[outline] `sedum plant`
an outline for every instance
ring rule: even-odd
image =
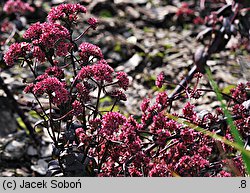
[[[215,176],[219,177],[234,176],[244,176],[248,175],[243,161],[240,154],[233,148],[218,140],[205,135],[191,127],[171,118],[166,116],[166,112],[170,112],[172,103],[181,99],[200,98],[205,90],[199,89],[199,81],[202,77],[201,73],[196,73],[197,84],[193,87],[187,87],[181,92],[169,97],[166,92],[159,93],[154,102],[149,99],[142,100],[140,108],[142,115],[140,120],[131,115],[127,117],[119,112],[114,112],[114,106],[120,101],[126,101],[125,91],[129,88],[129,80],[126,72],[115,72],[105,59],[99,47],[83,40],[85,34],[90,30],[95,30],[98,23],[97,18],[89,18],[85,23],[85,29],[77,38],[74,32],[79,21],[79,16],[86,13],[87,9],[79,4],[62,4],[51,9],[47,17],[47,22],[42,23],[38,22],[31,25],[23,35],[24,41],[12,44],[4,55],[4,61],[9,66],[20,64],[27,67],[34,77],[27,85],[23,92],[33,94],[40,109],[41,120],[35,126],[40,125],[46,128],[53,142],[53,154],[47,174],[49,176],[134,176],[142,177],[151,176],[163,177],[178,176]],[[188,101],[180,113],[173,113],[174,116],[195,124],[211,132],[217,133],[229,141],[234,141],[223,118],[223,111],[219,108],[215,114],[210,113],[202,114],[195,111],[195,106]],[[240,85],[232,91],[230,109],[235,119],[235,123],[246,143],[248,143],[249,135],[249,91],[250,83]],[[105,96],[110,96],[113,101],[113,105],[107,113],[100,110],[100,99]],[[162,72],[157,78],[156,84],[159,88],[166,83]],[[47,104],[40,102],[44,97],[48,100]]]

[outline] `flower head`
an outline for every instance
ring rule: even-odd
[[[164,107],[165,106],[167,105],[168,100],[168,96],[166,92],[162,92],[158,94],[156,98],[156,103],[157,103]]]
[[[113,132],[117,132],[119,128],[119,126],[125,123],[126,119],[124,116],[117,112],[108,112],[103,116],[102,123],[101,133],[105,134],[105,135],[109,136],[113,134]]]
[[[72,103],[73,115],[77,116],[81,114],[83,111],[83,107],[81,103],[78,101],[76,100]]]
[[[158,88],[161,88],[164,82],[165,77],[163,72],[161,72],[157,77],[156,82],[155,83]]]
[[[84,133],[84,129],[80,127],[81,128],[77,128],[75,131],[75,133],[77,137],[82,133]]]
[[[56,45],[56,55],[59,56],[66,56],[73,47],[72,43],[67,42],[63,42],[61,41],[57,44]]]
[[[21,43],[15,43],[10,46],[8,50],[5,54],[4,56],[4,60],[8,66],[10,66],[14,65],[15,62],[21,57],[26,57],[27,53],[29,52],[31,48],[30,49],[30,44],[28,43],[23,42]]]
[[[167,119],[161,112],[159,113],[155,116],[153,116],[153,119],[152,130],[160,130],[164,129],[166,124]]]
[[[59,6],[52,8],[47,17],[49,22],[55,23],[54,22],[58,20],[64,21],[62,20],[69,20],[71,22],[75,22],[77,19],[77,14],[80,13],[86,13],[86,11],[87,11],[85,7],[77,3],[78,4],[60,4]]]
[[[144,98],[146,99],[143,99],[142,104],[141,102],[140,108],[143,113],[145,113],[148,108],[149,108],[150,100],[148,98]]]
[[[53,104],[61,105],[63,103],[67,102],[67,101],[69,97],[68,92],[65,88],[65,84],[59,81],[57,78],[53,77],[47,77],[47,79],[45,75],[44,79],[42,79],[34,85],[33,89],[33,93],[36,95],[41,95],[45,93],[49,94],[49,95],[51,98]]]
[[[17,13],[21,14],[25,14],[27,11],[32,12],[34,12],[34,8],[29,5],[29,4],[24,2],[20,0],[8,0],[5,4],[3,8],[3,11],[7,13],[8,14]]]
[[[13,30],[14,26],[12,22],[9,22],[7,19],[6,21],[2,21],[2,23],[0,25],[1,26],[0,31],[4,33],[8,33]]]
[[[82,83],[78,83],[76,86],[78,93],[78,98],[82,99],[81,100],[81,101],[86,102],[90,100],[90,94],[89,96],[90,92],[91,86],[86,82]]]
[[[237,99],[238,101],[242,103],[247,100],[247,95],[246,88],[247,90],[247,85],[246,85],[242,83],[241,83],[237,85],[237,87],[230,90],[231,93],[233,98]]]
[[[166,130],[159,129],[158,131],[157,129],[157,133],[158,135],[156,140],[156,144],[158,144],[160,146],[165,146],[167,142],[167,138],[170,136],[170,132],[168,131],[164,131]]]
[[[193,19],[193,23],[196,25],[200,25],[204,24],[204,19],[200,17],[196,17]]]
[[[223,170],[221,171],[217,174],[217,177],[232,177],[232,174]]]
[[[78,79],[83,80],[86,78],[88,78],[92,77],[94,73],[93,72],[92,66],[86,66],[82,67],[83,68],[79,71],[78,75]]]
[[[195,111],[194,110],[195,106],[193,105],[189,102],[184,106],[184,108],[182,110],[184,116],[193,120],[197,119],[196,118],[196,114],[197,115]]]
[[[129,80],[127,74],[124,72],[117,72],[116,74],[117,76],[116,77],[118,80],[118,85],[125,90],[127,90],[129,85]]]
[[[32,93],[33,92],[34,84],[32,83],[30,84],[29,84],[25,87],[24,92],[25,93]]]
[[[38,46],[40,49],[40,51],[44,51],[42,50],[48,51],[51,49],[55,49],[56,53],[56,55],[61,56],[63,56],[67,54],[70,48],[71,49],[72,48],[71,44],[68,42],[70,35],[68,30],[64,27],[58,24],[51,23],[47,23],[47,22],[43,23],[37,22],[29,27],[26,31],[23,36],[26,39],[30,39],[32,42],[34,46]]]
[[[184,2],[184,4],[183,2],[180,8],[179,6],[179,8],[176,13],[176,14],[178,17],[183,16],[188,16],[192,15],[190,16],[194,15],[194,11],[191,9],[189,7],[188,3]]]
[[[86,133],[83,128],[77,128],[75,131],[75,132],[76,137],[81,141],[79,142],[86,144],[84,145],[88,145],[91,141],[91,137],[92,138],[90,134],[90,136],[86,134]]]
[[[164,162],[166,161],[162,161],[158,163],[152,163],[150,164],[151,168],[151,170],[149,172],[149,176],[152,177],[169,177],[171,176],[171,172],[168,167],[166,163]]]
[[[95,80],[99,81],[103,81],[112,82],[112,74],[114,71],[112,67],[107,64],[106,60],[102,59],[103,60],[99,60],[98,62],[91,66],[92,68],[93,73]]]
[[[33,57],[36,58],[37,61],[41,62],[45,62],[46,58],[45,54],[41,49],[39,46],[33,46],[32,51]]]
[[[96,29],[98,22],[98,20],[96,18],[92,17],[87,20],[87,21],[90,26],[94,29]]]
[[[191,156],[185,155],[179,159],[179,161],[175,166],[175,171],[182,176],[196,176],[200,173],[201,169],[202,169],[209,165],[209,162],[205,159],[204,159],[198,155]]]
[[[101,49],[97,46],[93,44],[86,42],[82,42],[84,43],[80,44],[79,49],[79,55],[83,61],[84,62],[88,62],[90,56],[92,56],[98,59],[102,59],[103,57],[103,55]]]

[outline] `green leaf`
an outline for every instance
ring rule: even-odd
[[[100,17],[105,18],[109,18],[113,17],[111,12],[109,10],[105,9],[103,10],[101,10],[100,13]]]
[[[121,53],[121,43],[119,42],[117,42],[114,48],[114,51],[119,53],[120,51]]]
[[[41,118],[37,113],[36,111],[32,110],[30,111],[29,112],[29,113],[32,117],[36,119],[40,119]]]
[[[100,112],[104,112],[101,114],[105,114],[107,112],[109,112],[113,105],[108,106],[100,107],[99,110]],[[113,109],[113,112],[118,112],[119,110],[119,106],[117,105],[115,105]]]
[[[108,102],[112,102],[112,98],[108,96],[106,96],[100,99],[100,103]]]
[[[235,88],[237,86],[235,85],[229,85],[225,87],[222,91],[222,93],[229,94],[230,94],[231,89]]]
[[[27,129],[26,126],[20,117],[19,117],[16,119],[19,126],[25,129]]]

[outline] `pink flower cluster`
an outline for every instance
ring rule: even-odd
[[[84,82],[82,83],[78,83],[76,86],[76,87],[78,94],[77,96],[80,100],[81,101],[84,103],[90,100],[90,94],[89,96],[91,87],[91,85],[87,83],[89,82]]]
[[[86,42],[84,42],[80,44],[79,49],[79,57],[80,55],[82,62],[83,60],[83,64],[88,63],[90,56],[94,56],[92,57],[99,59],[103,59],[103,55],[101,49],[97,46],[93,44]]]
[[[85,66],[79,71],[78,76],[79,79],[83,80],[87,78],[93,77],[96,81],[103,81],[112,82],[112,73],[114,72],[113,68],[108,65],[106,61],[107,60],[101,59],[103,60],[100,60],[96,63],[91,66]]]
[[[49,21],[50,22],[54,23],[55,21],[59,20],[63,21],[76,22],[77,18],[77,14],[80,13],[86,13],[86,11],[87,11],[85,7],[79,4],[60,4],[59,6],[52,8],[52,9],[48,15],[48,17],[47,17]]]
[[[114,77],[113,76],[114,71],[112,67],[108,65],[107,61],[103,59],[101,59],[92,65],[84,66],[79,72],[77,76],[79,80],[84,80],[86,85],[88,80],[94,80],[95,82],[98,86],[102,85],[104,90],[106,86],[117,85],[120,89],[115,88],[111,91],[107,92],[106,90],[104,91],[107,95],[120,101],[126,101],[126,96],[121,89],[125,90],[128,88],[129,84],[129,80],[127,74],[123,72],[117,72],[116,75],[116,79],[119,81],[112,82]],[[84,86],[80,84],[77,85],[78,91],[80,93],[81,93],[79,98],[83,98],[83,102],[89,100],[89,89]],[[110,83],[106,85],[105,86],[105,82]]]
[[[184,3],[186,2],[182,3],[181,7],[180,7],[176,13],[176,14],[179,18],[181,16],[185,16],[194,15],[194,11],[191,9],[189,7],[188,3]]]
[[[196,25],[200,25],[205,23],[203,22],[205,22],[203,18],[199,17],[195,17],[193,20],[193,23]]]
[[[209,161],[205,159],[198,155],[194,155],[192,156],[183,156],[178,162],[175,166],[175,172],[179,174],[182,174],[182,176],[190,177],[195,176],[204,168],[209,166]]]
[[[37,96],[38,96],[42,95],[46,93],[49,97],[53,104],[60,105],[67,102],[69,98],[69,94],[65,87],[66,87],[65,83],[64,83],[60,81],[55,77],[51,77],[47,75],[49,74],[43,74],[45,75],[41,75],[35,80],[39,81],[35,84],[28,85],[25,89],[24,92],[30,92]]]
[[[150,105],[150,99],[145,99],[141,105],[142,115],[141,123],[138,123],[131,115],[128,119],[116,112],[110,112],[105,114],[100,118],[90,121],[90,127],[81,132],[78,136],[84,144],[88,145],[100,136],[99,140],[100,151],[93,147],[90,151],[93,157],[100,157],[104,156],[105,160],[102,164],[98,176],[171,176],[175,175],[186,176],[214,176],[223,177],[236,175],[232,171],[223,169],[227,167],[227,161],[219,157],[213,157],[212,153],[219,151],[217,143],[214,139],[196,132],[195,130],[166,117],[162,111],[169,104],[166,92],[159,94],[155,103]],[[216,115],[207,116],[206,122],[201,121],[194,111],[194,106],[188,103],[184,107],[181,115],[175,115],[194,123],[200,123],[202,126],[210,128],[214,124],[219,124],[214,121]],[[244,175],[244,171],[242,163],[237,159],[233,161],[240,175]],[[222,144],[223,153],[231,155],[237,151]],[[227,139],[232,140],[232,136],[228,133],[226,136]],[[242,90],[243,86],[239,86],[239,89]],[[209,122],[208,119],[214,120]]]
[[[231,92],[232,96],[235,100],[231,102],[232,108],[232,112],[233,116],[238,117],[240,117],[234,121],[234,122],[238,129],[242,137],[246,139],[249,135],[250,121],[250,105],[249,107],[250,101],[249,96],[250,82],[248,82],[245,84],[241,83],[235,88],[231,90]]]
[[[155,84],[158,88],[161,88],[164,82],[165,77],[163,72],[161,72],[157,77]]]
[[[140,106],[142,113],[140,118],[131,116],[127,118],[119,112],[113,112],[113,106],[109,112],[100,111],[100,98],[92,97],[92,92],[96,89],[107,96],[115,99],[114,106],[121,100],[126,100],[126,96],[123,91],[128,89],[129,81],[127,74],[123,72],[115,73],[113,68],[104,59],[101,49],[97,46],[86,42],[75,44],[71,36],[72,32],[71,24],[75,24],[77,20],[77,13],[86,13],[86,8],[79,4],[63,4],[52,9],[48,16],[49,23],[36,23],[30,26],[23,36],[32,43],[18,43],[11,45],[9,50],[4,56],[4,60],[8,65],[12,65],[19,59],[26,60],[35,58],[40,61],[49,61],[53,66],[46,69],[45,73],[35,78],[34,83],[27,86],[24,91],[33,93],[37,99],[43,94],[64,113],[58,120],[68,120],[67,127],[61,141],[57,143],[68,147],[73,146],[74,152],[67,148],[67,156],[71,153],[75,158],[77,154],[86,155],[82,164],[83,174],[87,168],[93,171],[91,175],[98,176],[172,176],[176,175],[185,176],[233,176],[237,175],[226,165],[229,158],[234,164],[238,174],[244,175],[244,165],[242,160],[235,149],[213,139],[198,132],[193,128],[169,118],[165,110],[171,111],[171,103],[181,95],[173,99],[168,97],[167,92],[162,92],[157,95],[153,104],[148,98],[144,99]],[[230,109],[236,118],[235,123],[244,140],[249,136],[249,121],[250,112],[249,92],[250,84],[241,84],[231,91],[234,99],[229,105]],[[199,124],[203,128],[220,134],[228,140],[233,141],[233,138],[227,125],[218,126],[221,122],[222,110],[214,114],[210,113],[200,117],[194,110],[195,106],[187,102],[181,112],[173,115],[191,123]],[[70,69],[72,67],[74,71],[73,81],[64,80],[65,76],[63,68]],[[179,13],[179,16],[194,14],[185,3]],[[156,85],[161,88],[166,78],[161,72],[156,81]],[[95,29],[97,22],[95,18],[88,19],[89,28]],[[71,66],[65,64],[63,67],[58,66],[69,58],[71,59]],[[54,56],[63,56],[61,60],[55,61]],[[225,160],[223,156],[213,156],[214,152],[225,155]],[[62,26],[55,21],[63,21],[66,27]],[[193,94],[188,87],[185,91]],[[60,160],[66,159],[64,154]],[[78,52],[80,60],[76,57]]]
[[[123,90],[127,90],[129,86],[129,80],[127,74],[124,72],[117,72],[116,75],[117,75],[116,78],[118,79],[118,83],[119,87],[125,89]]]
[[[92,17],[87,20],[87,21],[90,26],[94,29],[96,29],[98,22],[98,20],[96,18]]]
[[[167,177],[173,176],[171,171],[169,169],[167,165],[164,160],[161,160],[161,161],[153,163],[150,163],[150,168],[151,168],[149,172],[149,177],[164,177],[169,176]]]
[[[77,128],[75,131],[76,135],[80,141],[82,143],[86,145],[90,145],[88,144],[90,143],[92,139],[91,140],[92,136],[91,135],[87,135],[83,128]]]
[[[30,44],[23,42],[21,43],[15,43],[10,46],[7,52],[6,52],[4,56],[4,60],[8,66],[10,66],[14,65],[15,62],[20,58],[25,58],[29,52],[30,52],[31,48]]]
[[[29,27],[24,34],[23,37],[32,41],[32,44],[39,47],[35,49],[40,49],[40,52],[48,51],[51,49],[55,49],[56,51],[56,55],[61,56],[65,56],[68,52],[71,47],[72,49],[72,46],[68,41],[70,37],[68,30],[64,27],[58,24],[51,23],[47,23],[47,22],[43,23],[37,22]]]
[[[13,26],[14,27],[12,23],[8,21],[4,21],[0,24],[1,28],[1,30],[0,28],[1,32],[6,33],[8,33],[13,30]]]
[[[184,116],[187,118],[189,118],[191,120],[195,120],[196,118],[196,112],[194,110],[195,106],[193,105],[189,102],[185,105],[185,106],[182,111]]]
[[[91,66],[92,72],[93,72],[93,76],[96,81],[103,81],[112,82],[113,76],[112,78],[112,74],[114,71],[112,67],[108,65],[107,61],[103,59],[101,60],[98,61],[98,62]]]
[[[245,84],[241,83],[236,87],[237,88],[231,89],[231,91],[232,97],[236,99],[239,103],[242,103],[248,99],[247,93],[247,89],[249,89],[250,85],[249,81],[248,83]]]
[[[126,118],[122,115],[120,113],[114,112],[109,112],[105,114],[102,119],[101,133],[108,137],[113,135],[114,132],[118,132],[120,126],[124,124],[126,120]]]
[[[83,106],[82,106],[81,102],[80,102],[76,100],[72,103],[73,114],[77,116],[81,114],[82,114],[83,110]]]
[[[28,11],[30,12],[34,12],[34,8],[29,5],[29,4],[24,2],[20,0],[9,0],[4,4],[3,11],[7,13],[7,14],[11,14],[13,13],[18,14],[16,13],[20,14],[24,14]]]

